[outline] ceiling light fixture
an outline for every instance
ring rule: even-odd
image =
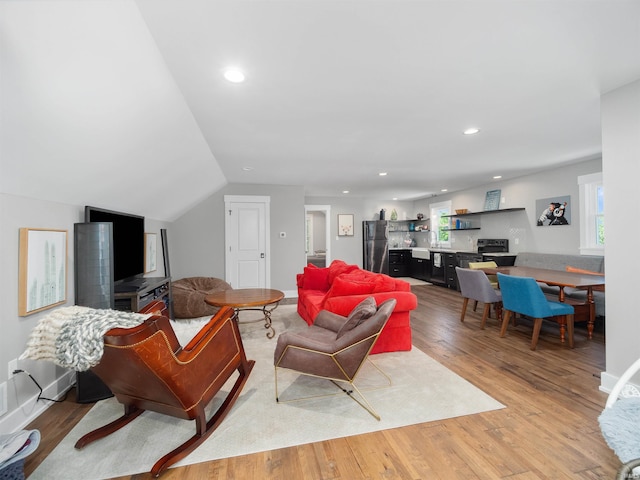
[[[446,192],[449,190],[447,189],[441,189],[441,192]]]
[[[501,179],[502,177],[502,175],[497,175],[493,176],[493,179]]]
[[[349,190],[343,190],[342,193],[344,194],[348,194],[349,192]]]
[[[464,135],[472,135],[476,134],[480,131],[478,128],[472,127],[474,128],[469,128],[463,131]]]
[[[387,172],[379,172],[379,176],[386,176],[387,174]]]
[[[245,80],[245,76],[241,71],[236,69],[230,68],[231,69],[227,69],[224,73],[224,77],[230,82],[235,83],[241,83]]]
[[[241,168],[243,169],[241,170],[248,172],[248,171],[252,171],[253,169],[253,167],[245,166]]]

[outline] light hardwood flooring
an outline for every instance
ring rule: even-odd
[[[411,479],[415,480],[440,479],[613,479],[620,462],[602,439],[597,420],[607,396],[598,390],[600,373],[606,369],[602,325],[597,325],[593,340],[587,340],[585,328],[576,328],[574,350],[560,344],[557,325],[550,322],[544,326],[536,351],[530,351],[531,323],[525,319],[518,319],[518,326],[510,326],[506,338],[499,338],[497,320],[489,319],[485,330],[480,330],[481,307],[474,313],[470,307],[464,323],[459,322],[459,314],[462,301],[458,292],[435,286],[412,286],[420,304],[412,314],[413,342],[415,346],[504,404],[508,408],[484,413],[215,461],[170,470],[161,478],[170,479]],[[67,401],[54,405],[28,427],[40,429],[43,438],[40,447],[25,463],[25,474],[29,474],[92,406],[74,403],[73,390]],[[126,476],[120,479],[137,480],[151,478],[148,474]]]

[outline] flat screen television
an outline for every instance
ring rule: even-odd
[[[136,215],[102,209],[90,206],[85,206],[85,222],[111,222],[113,226],[113,248],[114,270],[114,283],[140,282],[144,274],[144,240],[145,222],[144,217]]]

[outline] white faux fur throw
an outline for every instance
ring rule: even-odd
[[[41,319],[32,332],[25,351],[19,359],[49,360],[60,366],[80,371],[84,371],[98,364],[102,356],[104,349],[103,335],[112,328],[130,328],[140,324],[152,315],[104,309],[95,309],[79,306],[71,306],[57,309]]]

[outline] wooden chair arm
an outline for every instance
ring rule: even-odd
[[[198,332],[186,345],[182,347],[181,351],[177,353],[178,360],[182,362],[189,362],[199,354],[216,334],[226,319],[231,318],[234,314],[234,310],[229,307],[222,307]]]

